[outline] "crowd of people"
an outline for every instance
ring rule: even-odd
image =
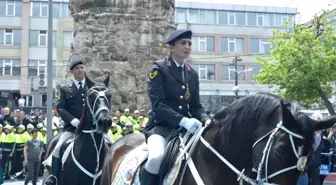
[[[1,108],[0,115],[0,184],[4,181],[11,179],[24,179],[26,175],[26,182],[32,179],[34,184],[36,183],[37,177],[43,175],[44,165],[41,164],[44,157],[44,153],[47,140],[47,114],[42,112],[39,109],[35,110],[34,115],[27,114],[23,111],[17,111],[11,112],[9,108]],[[119,111],[114,112],[111,116],[112,120],[111,128],[109,129],[108,134],[113,141],[116,141],[125,135],[133,133],[141,132],[142,128],[144,128],[148,120],[147,113],[144,109],[138,110],[134,110],[132,114],[127,107],[123,112]],[[52,127],[53,136],[55,136],[62,131],[64,127],[62,119],[58,115],[56,110],[53,110]],[[39,156],[34,160],[29,160],[30,156],[35,154]],[[3,178],[1,177],[1,173],[3,174]]]

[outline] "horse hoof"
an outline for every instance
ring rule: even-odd
[[[45,185],[57,185],[57,178],[55,176],[51,175],[49,176],[48,176],[44,184]]]

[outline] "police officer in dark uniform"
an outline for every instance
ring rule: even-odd
[[[170,56],[162,60],[155,61],[148,77],[148,90],[150,99],[152,106],[152,110],[149,116],[149,120],[144,130],[147,139],[148,149],[148,160],[145,167],[141,181],[141,185],[154,185],[158,184],[158,176],[161,163],[167,143],[167,138],[172,132],[174,130],[180,127],[184,127],[188,132],[195,133],[202,124],[201,122],[210,122],[209,118],[202,107],[199,100],[199,78],[197,72],[184,62],[189,56],[191,49],[191,40],[192,32],[189,30],[178,30],[172,33],[165,43],[170,45]]]
[[[84,109],[86,92],[88,90],[85,84],[85,68],[84,63],[80,60],[76,60],[71,62],[70,69],[74,79],[71,84],[63,85],[61,86],[59,95],[57,103],[57,110],[60,116],[64,122],[64,132],[61,136],[52,154],[52,166],[51,175],[47,179],[45,185],[56,185],[56,181],[58,176],[61,169],[61,157],[59,153],[60,148],[63,142],[67,140],[73,136],[77,126],[79,125],[81,116]],[[45,161],[47,163],[51,156]]]

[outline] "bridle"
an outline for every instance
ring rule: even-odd
[[[88,94],[92,92],[96,92],[98,95],[94,101],[92,108],[91,106],[90,106],[88,98],[86,98],[87,102],[87,105],[91,115],[92,115],[92,123],[95,128],[90,130],[83,130],[82,129],[83,133],[97,132],[97,129],[98,121],[97,117],[101,111],[105,110],[109,113],[110,111],[108,107],[110,107],[108,99],[106,96],[106,92],[109,90],[105,87],[99,86],[94,86],[89,89],[87,93]],[[94,112],[94,108],[96,107],[97,100],[102,97],[106,100],[108,106],[102,105]],[[101,89],[103,90],[98,90]]]
[[[101,111],[105,110],[109,113],[110,111],[108,107],[110,107],[110,105],[107,97],[106,96],[106,92],[109,90],[105,87],[99,86],[94,86],[89,89],[87,93],[88,94],[92,92],[94,92],[98,94],[98,95],[94,101],[92,108],[89,103],[88,98],[86,98],[87,100],[86,102],[89,110],[92,116],[92,123],[95,128],[90,130],[82,130],[83,133],[89,133],[93,141],[96,152],[97,158],[97,163],[94,174],[85,169],[76,159],[74,154],[74,150],[73,148],[75,140],[72,141],[70,145],[71,149],[71,155],[76,166],[84,173],[90,177],[93,178],[93,185],[95,185],[97,179],[101,176],[102,172],[102,169],[100,170],[99,171],[100,154],[102,147],[103,149],[104,140],[104,136],[102,137],[100,145],[98,150],[98,148],[94,137],[94,133],[97,132],[98,124],[98,119],[97,117]],[[107,102],[107,106],[105,105],[101,105],[94,113],[94,109],[96,106],[97,100],[100,98],[104,98]]]
[[[256,180],[252,179],[244,174],[245,168],[241,171],[236,168],[212,147],[202,136],[203,133],[210,123],[207,124],[203,127],[199,128],[197,132],[194,134],[188,142],[186,142],[190,135],[188,132],[183,138],[180,138],[182,145],[181,153],[177,160],[178,161],[184,157],[186,161],[186,165],[182,172],[181,178],[180,185],[182,184],[182,178],[184,175],[186,167],[188,166],[197,184],[198,185],[205,185],[199,174],[191,157],[196,145],[199,141],[213,153],[234,172],[238,175],[237,181],[240,181],[240,184],[243,184],[243,180],[244,181],[252,185],[265,185],[269,184],[268,180],[278,175],[291,170],[298,169],[299,171],[303,171],[306,165],[307,161],[307,156],[300,156],[294,142],[293,137],[301,139],[304,139],[304,137],[291,131],[284,126],[282,121],[280,121],[275,128],[265,135],[259,139],[253,144],[253,149],[261,141],[270,136],[264,149],[262,158],[259,164],[257,173],[258,173]],[[268,175],[267,171],[269,154],[276,134],[280,129],[287,133],[289,136],[293,151],[298,160],[296,165],[280,170],[270,175]],[[261,179],[261,175],[263,168],[265,162],[265,178]]]

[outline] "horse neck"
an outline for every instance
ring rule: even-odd
[[[238,185],[237,179],[237,175],[223,162],[214,154],[203,144],[199,141],[198,145],[194,152],[193,158],[196,166],[205,184],[209,185]],[[206,130],[203,137],[210,145],[226,159],[234,166],[240,170],[245,169],[249,174],[249,170],[252,169],[252,164],[248,164],[245,159],[250,158],[247,156],[243,156],[245,154],[239,153],[242,151],[229,149],[236,143],[229,141],[224,142],[224,136],[219,133],[217,127],[213,127],[208,130]],[[225,178],[225,183],[223,184],[223,178]],[[193,178],[191,174],[189,174],[191,178]],[[234,148],[239,148],[238,146]],[[237,157],[241,156],[243,157]],[[225,176],[222,175],[225,174]]]

